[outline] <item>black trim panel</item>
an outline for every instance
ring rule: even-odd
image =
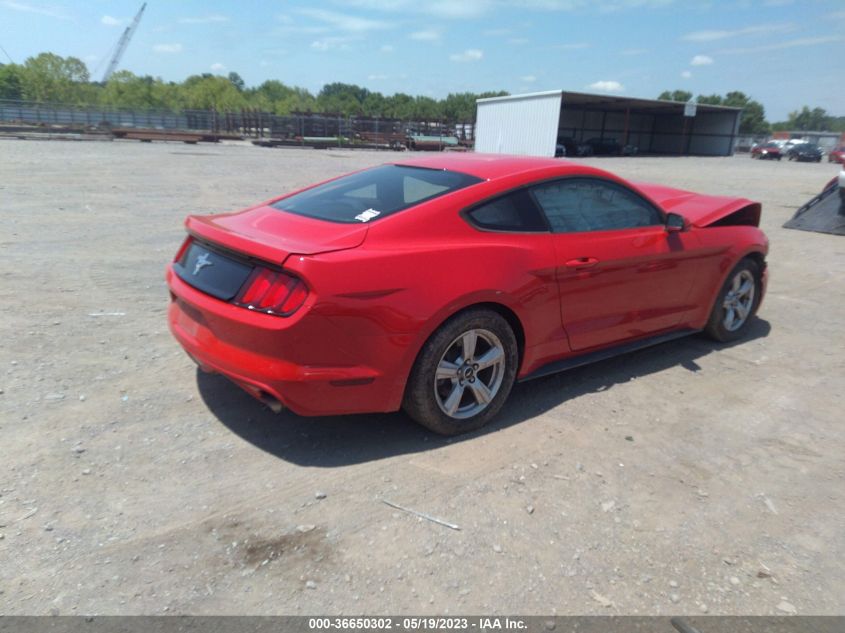
[[[546,364],[525,377],[518,380],[522,382],[546,376],[632,352],[694,334],[702,330],[687,328],[642,339],[632,342],[566,358]]]

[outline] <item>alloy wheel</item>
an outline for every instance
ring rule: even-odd
[[[503,344],[493,332],[485,329],[473,329],[465,332],[453,340],[442,356],[437,366],[434,379],[434,394],[438,405],[445,414],[454,419],[465,419],[473,417],[483,411],[495,397],[501,386],[505,374],[506,356]]]
[[[722,322],[725,329],[732,332],[738,330],[745,323],[752,311],[754,304],[756,289],[756,282],[750,270],[745,269],[740,271],[734,276],[730,287],[723,300],[724,317]]]

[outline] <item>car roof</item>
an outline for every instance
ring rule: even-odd
[[[561,159],[476,153],[450,153],[444,152],[421,158],[415,158],[394,161],[393,164],[405,166],[449,170],[463,173],[487,180],[493,180],[521,173],[543,170],[553,167],[561,169],[561,173],[571,172],[578,173],[585,171],[583,167],[575,163]]]

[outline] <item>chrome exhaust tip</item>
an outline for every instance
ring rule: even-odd
[[[278,399],[271,395],[267,393],[262,391],[259,398],[262,403],[266,406],[274,413],[278,414],[282,412],[284,408],[284,406]]]

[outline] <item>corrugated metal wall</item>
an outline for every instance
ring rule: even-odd
[[[475,152],[554,157],[561,104],[561,92],[528,94],[518,98],[494,98],[477,101],[477,114]]]

